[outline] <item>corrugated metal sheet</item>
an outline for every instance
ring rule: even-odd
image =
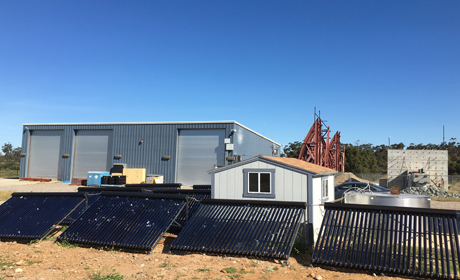
[[[239,124],[235,126],[236,132],[232,135],[233,140],[231,140],[235,143],[233,154],[242,156],[242,160],[248,159],[257,156],[261,154],[268,156],[280,156],[278,155],[274,155],[273,152],[274,149],[280,149],[280,145],[271,141],[268,139],[263,137],[259,134]],[[242,145],[238,145],[238,143],[245,143]]]
[[[112,163],[125,163],[131,168],[146,168],[146,174],[160,174],[164,176],[165,182],[176,182],[178,131],[182,129],[224,129],[226,137],[231,138],[236,150],[228,152],[228,156],[241,155],[245,159],[261,154],[271,156],[274,147],[279,149],[279,145],[257,133],[233,121],[228,122],[207,122],[185,123],[134,123],[94,124],[28,124],[23,126],[22,152],[27,154],[21,158],[20,171],[20,177],[26,177],[28,164],[30,131],[39,130],[64,130],[64,138],[62,150],[62,154],[69,154],[69,157],[62,158],[62,180],[71,180],[75,139],[75,131],[82,130],[113,130],[113,142],[112,155],[122,155],[121,159],[112,158]],[[164,155],[170,156],[170,160],[163,160]],[[232,134],[232,129],[238,130]],[[142,138],[142,144],[138,144]]]
[[[171,245],[171,250],[207,252],[221,254],[231,254],[272,258],[279,259],[288,259],[301,222],[304,217],[306,203],[284,202],[274,202],[227,200],[203,200],[200,207]]]
[[[58,241],[66,240],[71,243],[94,246],[105,246],[111,248],[119,248],[133,250],[149,251],[153,249],[164,234],[168,229],[185,205],[185,196],[178,196],[154,194],[144,194],[125,192],[102,192],[99,199],[61,234],[58,238]]]
[[[367,269],[382,272],[388,272],[418,276],[426,276],[459,279],[459,262],[460,252],[458,234],[458,211],[401,207],[372,206],[352,204],[325,203],[326,209],[318,240],[315,247],[311,263],[345,267]]]
[[[23,132],[22,152],[28,154],[21,158],[20,177],[26,177],[29,148],[30,131],[37,130],[64,130],[64,137],[62,153],[71,155],[67,158],[62,158],[62,180],[71,180],[71,174],[73,159],[75,135],[75,131],[80,130],[113,130],[113,146],[112,155],[122,155],[122,159],[112,159],[112,163],[126,163],[129,168],[146,168],[146,174],[159,174],[163,175],[166,182],[175,182],[176,179],[178,131],[181,129],[225,129],[227,136],[235,126],[235,122],[221,123],[218,122],[214,123],[200,123],[128,124],[108,124],[44,125],[25,125]],[[162,159],[164,155],[170,156],[169,160]],[[143,140],[141,145],[140,143],[141,138]]]
[[[11,198],[9,199],[0,206],[0,238],[3,240],[20,240],[27,241],[45,238],[51,232],[53,225],[57,225],[66,218],[69,213],[79,205],[85,201],[85,193],[13,193]]]
[[[29,169],[27,177],[34,178],[40,178],[61,179],[61,165],[62,153],[61,153],[63,138],[63,130],[43,131],[37,131],[32,132],[30,140],[31,149],[29,155]]]

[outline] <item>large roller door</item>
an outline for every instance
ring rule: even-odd
[[[33,178],[37,178],[60,179],[61,175],[61,153],[63,137],[63,130],[54,130],[52,131],[31,131],[29,157],[28,172],[27,177]]]
[[[211,184],[211,176],[206,172],[214,168],[215,165],[219,166],[223,166],[225,162],[225,146],[224,142],[225,134],[225,130],[179,130],[179,137],[178,160],[177,182],[185,185],[204,184]]]
[[[75,136],[74,160],[73,167],[73,178],[87,178],[87,171],[109,171],[112,163],[112,130],[77,130]]]

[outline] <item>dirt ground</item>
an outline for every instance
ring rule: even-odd
[[[169,247],[176,235],[167,233],[150,254],[132,253],[99,248],[87,248],[79,247],[73,248],[55,243],[56,236],[61,232],[57,232],[55,235],[41,242],[29,244],[23,244],[15,242],[0,242],[0,279],[147,279],[347,279],[357,279],[361,280],[376,279],[413,279],[405,276],[375,274],[371,271],[343,270],[327,267],[312,267],[309,254],[298,255],[292,254],[288,261],[288,265],[279,261],[230,256],[221,256],[201,254],[170,253]],[[68,184],[18,183],[10,184],[0,178],[0,190],[11,191],[73,191],[77,188]],[[454,207],[460,208],[458,202]]]
[[[362,280],[371,279],[408,279],[394,276],[374,276],[372,272],[346,270],[341,271],[331,268],[310,267],[310,262],[307,257],[294,256],[289,259],[290,264],[286,265],[278,261],[255,259],[231,256],[211,256],[204,254],[183,254],[169,253],[169,246],[175,236],[168,233],[150,254],[140,254],[80,247],[72,248],[60,246],[53,241],[54,238],[30,245],[13,242],[0,242],[0,264],[2,268],[0,276],[6,279],[92,279],[122,279],[145,279],[279,279],[358,279]],[[102,276],[112,276],[112,278],[102,278]]]

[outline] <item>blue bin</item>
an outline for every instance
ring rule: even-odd
[[[101,186],[101,182],[102,176],[109,175],[110,175],[110,172],[106,171],[89,171],[87,174],[87,186],[95,186],[99,187]]]

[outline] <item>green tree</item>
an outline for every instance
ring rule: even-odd
[[[20,163],[20,157],[21,149],[20,147],[14,148],[12,144],[10,143],[6,143],[2,146],[2,150],[3,154],[2,161],[6,164]]]
[[[364,160],[363,160],[358,146],[355,146],[351,144],[345,144],[345,171],[348,172],[357,173],[362,172],[363,168]]]
[[[283,152],[282,157],[294,158],[298,158],[302,147],[303,142],[296,141],[292,143],[289,142],[283,149]]]
[[[390,146],[392,150],[393,149],[402,150],[406,147],[405,146],[402,142],[398,144],[393,144]],[[413,145],[413,143],[410,144]]]
[[[377,146],[373,146],[373,152],[375,156],[377,163],[377,167],[378,169],[376,173],[378,173],[385,174],[387,171],[388,151],[388,150],[386,145],[381,145]]]

